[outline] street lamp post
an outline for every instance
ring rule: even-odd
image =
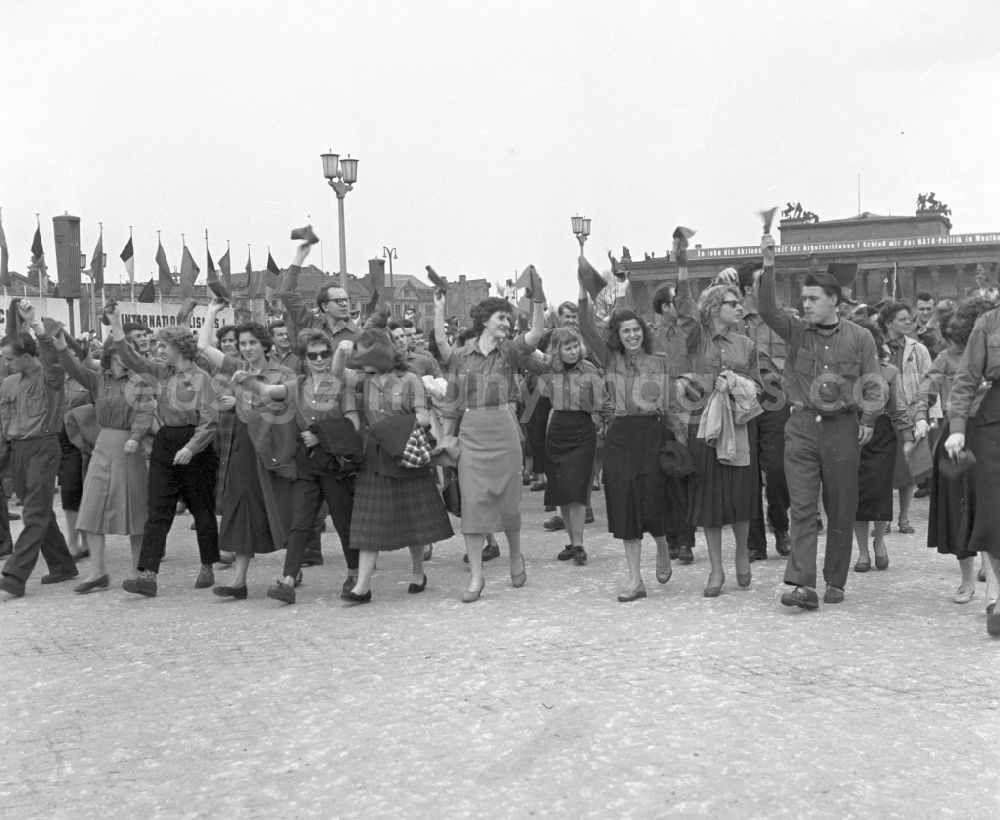
[[[584,245],[591,231],[591,219],[577,215],[571,218],[572,230],[579,243],[582,256]]]
[[[389,248],[386,246],[382,246],[383,253],[382,258],[388,260],[390,277],[390,287],[394,287],[393,276],[393,259],[398,258],[396,248]]]
[[[349,157],[341,160],[339,155],[331,152],[321,155],[324,176],[337,197],[340,251],[340,278],[342,287],[347,288],[346,242],[345,232],[344,199],[347,193],[352,190],[357,180],[357,170],[358,160]]]

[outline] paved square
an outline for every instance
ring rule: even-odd
[[[678,566],[666,587],[656,584],[651,541],[643,558],[649,599],[628,605],[615,601],[625,576],[622,550],[604,531],[603,500],[594,496],[598,522],[587,530],[589,563],[584,569],[555,561],[566,533],[544,533],[540,493],[523,493],[528,586],[512,589],[505,554],[489,565],[483,600],[466,606],[458,599],[467,582],[458,539],[436,546],[426,593],[408,596],[409,557],[405,552],[381,555],[370,605],[346,607],[337,599],[344,573],[335,535],[324,536],[325,566],[310,569],[293,607],[263,597],[280,568],[280,553],[253,562],[248,601],[224,600],[192,587],[198,562],[189,515],[177,518],[156,600],[136,598],[119,589],[127,563],[127,539],[110,538],[112,590],[78,597],[69,584],[41,587],[37,568],[25,598],[0,605],[4,738],[0,776],[0,817],[531,817],[994,817],[998,810],[998,644],[985,631],[985,584],[967,607],[951,603],[959,578],[956,562],[923,548],[927,501],[914,502],[915,536],[889,535],[890,570],[851,575],[845,603],[808,614],[779,606],[782,560],[754,563],[751,589],[736,588],[730,536],[726,536],[727,585],[718,600],[700,597],[709,569],[701,537],[693,566]]]

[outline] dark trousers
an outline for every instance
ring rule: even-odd
[[[785,466],[790,497],[790,526],[791,554],[786,567],[785,584],[815,587],[817,578],[817,516],[821,487],[828,520],[823,577],[828,585],[845,588],[852,553],[854,533],[853,529],[858,497],[858,471],[860,456],[858,441],[859,420],[855,413],[847,412],[817,420],[815,413],[808,410],[791,412],[785,428]]]
[[[12,541],[9,524],[8,498],[0,490],[0,555],[6,555],[12,551]]]
[[[149,465],[148,492],[148,516],[144,531],[138,569],[157,572],[165,551],[166,539],[174,519],[178,499],[183,501],[194,518],[201,563],[209,566],[219,560],[218,531],[214,508],[214,495],[218,464],[214,449],[209,447],[194,456],[188,465],[173,465],[174,455],[190,440],[194,427],[162,427],[154,438]]]
[[[357,571],[359,563],[359,551],[350,547],[350,529],[354,492],[354,476],[336,479],[331,472],[304,474],[300,467],[299,478],[292,482],[292,520],[286,544],[286,555],[283,572],[285,576],[295,577],[301,567],[304,554],[311,539],[318,512],[324,500],[329,510],[334,527],[340,539],[343,552],[349,570]]]
[[[58,439],[53,436],[46,438],[11,442],[10,472],[16,492],[23,502],[22,516],[23,528],[3,569],[3,575],[15,578],[23,586],[32,573],[40,552],[51,573],[76,574],[75,563],[67,547],[65,539],[58,526],[53,508],[55,485],[61,454]]]
[[[60,490],[61,507],[65,511],[78,512],[82,498],[84,475],[84,455],[69,439],[64,430],[59,433],[59,440],[61,451],[61,457],[58,472],[58,482]]]
[[[758,464],[766,482],[765,493],[767,504],[767,518],[776,533],[786,533],[790,530],[788,514],[790,500],[784,460],[785,450],[785,428],[790,414],[787,404],[779,409],[765,411],[756,418],[758,454]],[[766,537],[762,502],[758,502],[759,513],[750,523],[748,546],[750,550],[766,551]]]

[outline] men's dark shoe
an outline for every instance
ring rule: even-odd
[[[668,547],[671,560],[678,560],[680,553],[680,547],[676,544],[672,544],[668,542]]]
[[[831,585],[827,585],[823,599],[825,603],[833,604],[842,603],[844,599],[844,590],[840,588]]]
[[[63,582],[78,577],[79,573],[74,567],[73,570],[65,569],[45,575],[41,579],[41,584],[54,584]]]
[[[565,529],[565,523],[563,517],[556,515],[551,518],[543,522],[543,528],[548,531],[557,531]]]
[[[85,548],[78,553],[72,555],[74,562],[78,562],[85,559],[89,558],[91,554],[89,548]]]
[[[25,592],[24,585],[16,578],[12,576],[3,576],[0,580],[0,591],[10,596],[19,598],[24,596]]]
[[[148,597],[156,597],[157,593],[157,581],[140,578],[134,579],[127,579],[123,581],[122,588],[129,593],[139,594]]]
[[[557,560],[562,561],[566,561],[574,559],[574,545],[566,545],[557,555]]]
[[[925,498],[929,496],[929,490],[925,487],[918,487],[914,493],[914,498]]]
[[[537,481],[530,486],[530,492],[537,492],[545,490],[546,485],[543,481]]]
[[[268,587],[266,593],[267,597],[289,604],[294,604],[296,600],[296,594],[293,586],[280,582],[276,582]]]
[[[369,589],[365,594],[357,594],[350,590],[342,593],[340,597],[346,602],[354,604],[363,604],[371,602],[371,590]]]
[[[775,533],[775,549],[780,556],[787,557],[790,555],[790,535],[786,532]]]
[[[694,559],[691,545],[682,545],[679,552],[678,561],[682,564],[688,565],[693,563]]]
[[[756,549],[748,551],[749,562],[763,561],[767,561],[767,554],[765,549]]]
[[[214,573],[211,565],[202,565],[194,585],[196,589],[202,589],[212,587],[215,582]]]
[[[576,566],[584,566],[587,562],[587,554],[584,548],[578,545],[574,549],[573,559]]]
[[[482,558],[484,562],[494,560],[500,556],[500,550],[498,544],[492,543],[494,544],[488,544],[483,547]]]
[[[802,586],[798,586],[792,592],[785,592],[781,597],[781,604],[785,606],[813,610],[818,609],[819,605],[818,596],[814,589]]]
[[[585,512],[585,524],[589,524],[594,522],[594,515],[592,507],[587,506]]]
[[[307,550],[304,554],[302,562],[302,567],[316,566],[320,566],[324,564],[324,559],[322,553],[319,551],[311,550]]]

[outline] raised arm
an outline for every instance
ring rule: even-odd
[[[198,348],[208,362],[216,368],[221,368],[224,360],[224,353],[213,345],[214,330],[216,317],[226,303],[216,298],[212,300],[208,306],[206,320],[199,332],[198,339]]]
[[[298,276],[312,246],[308,243],[302,243],[297,249],[292,262],[287,271],[283,276],[281,291],[277,295],[281,300],[287,316],[285,318],[291,338],[296,338],[299,331],[308,326],[311,316],[310,309],[301,295],[297,292],[298,284]]]
[[[446,294],[441,290],[436,290],[434,296],[434,322],[435,342],[441,355],[442,364],[446,367],[450,361],[453,354],[453,348],[447,340],[446,326],[445,322]]]
[[[95,400],[98,387],[98,377],[96,373],[88,368],[82,366],[75,356],[69,349],[63,333],[54,335],[52,341],[62,366],[69,375],[91,393]]]
[[[595,325],[587,292],[581,285],[578,302],[579,309],[578,313],[579,331],[596,359],[600,362],[602,366],[607,367],[609,354],[608,348],[605,340]]]
[[[162,363],[153,361],[137,353],[127,341],[123,329],[118,305],[112,305],[104,311],[109,321],[112,338],[123,365],[129,370],[136,373],[148,373],[159,379],[166,378],[169,374],[169,367]]]
[[[535,349],[541,341],[544,330],[544,301],[536,301],[531,304],[533,304],[531,327],[524,335],[524,341],[527,347]]]
[[[775,285],[775,262],[774,239],[769,235],[765,235],[760,243],[763,255],[763,272],[759,281],[758,308],[761,317],[769,327],[785,340],[791,340],[797,331],[801,331],[804,324],[801,319],[790,315],[777,304]]]

